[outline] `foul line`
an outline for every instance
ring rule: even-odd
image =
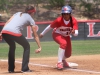
[[[100,74],[100,72],[93,71],[87,70],[78,69],[70,68],[66,68],[66,70],[69,70],[81,72],[85,72],[89,73]],[[31,65],[40,66],[45,67],[56,68],[53,66],[45,65],[41,64],[37,64],[29,63]],[[23,62],[17,61],[14,62],[18,63],[22,63]],[[7,63],[7,60],[5,60],[1,59],[0,61],[6,61]]]
[[[100,72],[92,71],[88,70],[76,69],[68,69],[73,71],[84,72],[91,73],[100,74]]]

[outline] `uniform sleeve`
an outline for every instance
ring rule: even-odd
[[[29,21],[31,26],[36,24],[35,23],[35,22],[33,18],[31,16]]]
[[[74,17],[73,22],[73,29],[78,30],[78,23],[76,19]]]
[[[59,23],[58,23],[57,19],[53,21],[50,25],[51,28],[54,28],[58,27]]]

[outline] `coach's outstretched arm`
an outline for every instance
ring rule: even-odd
[[[38,53],[41,51],[41,46],[39,38],[37,33],[36,30],[35,26],[31,26],[32,28],[33,33],[34,37],[35,40],[38,46],[38,50],[37,48],[35,52]]]
[[[43,31],[44,32],[40,33],[40,38],[42,38],[48,31],[52,29],[49,24]]]

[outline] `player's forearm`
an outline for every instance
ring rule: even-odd
[[[49,31],[52,29],[49,24],[43,31],[41,34],[44,35]]]

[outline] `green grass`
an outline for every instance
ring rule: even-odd
[[[100,54],[100,40],[85,40],[81,41],[72,41],[73,49],[73,55],[83,55],[96,54]]]
[[[82,40],[80,41],[72,41],[72,53],[73,57],[75,55],[88,55],[93,54],[91,55],[96,54],[100,54],[100,40]],[[48,41],[50,42],[41,42],[42,48],[42,49],[41,53],[37,54],[35,53],[35,49],[37,49],[37,44],[34,42],[30,42],[31,50],[30,55],[32,58],[41,57],[53,57],[57,56],[57,53],[59,45],[53,41]],[[8,54],[8,47],[7,43],[0,43],[0,59],[2,59],[7,58]],[[23,49],[20,45],[16,44],[16,50],[15,55],[16,53],[16,58],[22,58],[23,54]]]

